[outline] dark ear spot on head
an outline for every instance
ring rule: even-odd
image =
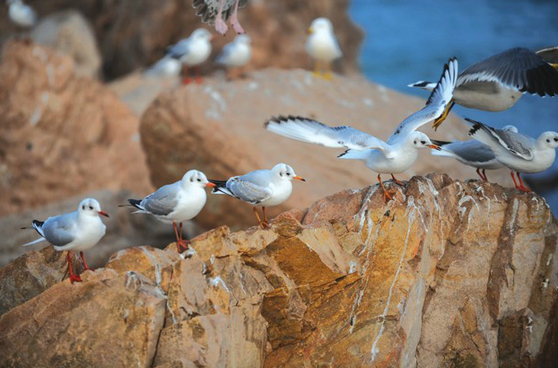
[[[82,205],[82,209],[85,210],[85,205]]]

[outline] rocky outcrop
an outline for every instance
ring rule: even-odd
[[[333,192],[348,188],[361,187],[376,182],[376,174],[367,169],[361,162],[335,159],[342,151],[298,142],[272,134],[264,129],[263,123],[272,116],[292,114],[311,117],[332,125],[349,124],[384,139],[390,136],[395,126],[407,116],[423,107],[425,102],[417,98],[408,97],[371,83],[360,77],[336,77],[331,81],[314,77],[312,73],[300,70],[290,71],[269,69],[252,73],[249,79],[227,83],[207,78],[205,85],[192,85],[181,87],[162,93],[143,115],[140,128],[141,138],[148,160],[152,182],[157,186],[176,181],[190,168],[202,170],[209,178],[222,179],[262,168],[270,168],[281,161],[293,166],[297,174],[307,179],[307,183],[295,183],[292,198],[282,206],[268,209],[273,216],[295,205],[303,207]],[[237,228],[254,224],[255,219],[250,206],[225,196],[212,196],[204,209],[196,219],[203,227],[210,228],[224,224]],[[406,173],[398,177],[403,178],[434,171],[445,172],[458,177],[472,177],[475,172],[451,160],[432,157],[424,149],[418,162]],[[464,137],[466,130],[452,117],[435,134],[428,126],[423,129],[434,137],[442,139],[455,138],[457,133]]]
[[[11,213],[99,188],[118,189],[126,188],[142,194],[150,190],[144,156],[139,142],[138,131],[138,120],[118,98],[98,81],[76,76],[72,59],[40,46],[15,41],[4,48],[0,68],[0,204],[0,215]]]
[[[73,0],[58,0],[54,2],[35,0],[29,0],[26,2],[33,6],[41,17],[61,10],[74,9],[82,13],[92,25],[102,52],[104,75],[110,79],[124,75],[138,68],[152,64],[163,55],[167,46],[187,36],[195,29],[204,26],[196,15],[191,0],[168,0],[135,2],[131,4],[123,0],[108,1],[84,0],[77,2]],[[322,16],[330,18],[334,26],[344,54],[340,68],[347,71],[354,71],[358,69],[357,59],[363,32],[355,26],[347,14],[349,0],[331,0],[302,2],[293,0],[267,1],[252,1],[239,12],[239,20],[253,41],[253,54],[252,67],[259,68],[271,66],[291,68],[296,67],[310,67],[310,61],[304,50],[305,30],[313,19]],[[226,43],[231,41],[235,35],[231,29],[225,38],[221,37],[214,43],[215,53]],[[0,35],[5,35],[15,31],[15,27],[8,22],[1,22],[0,27]],[[7,7],[0,7],[0,19],[7,19]]]
[[[223,226],[194,238],[191,250],[179,255],[173,243],[165,251],[147,247],[131,248],[115,254],[104,269],[84,272],[82,284],[58,283],[36,297],[8,311],[0,319],[0,352],[8,366],[36,366],[41,363],[58,366],[109,366],[172,367],[295,367],[306,366],[379,367],[391,366],[417,367],[535,367],[556,365],[558,341],[556,311],[558,279],[558,223],[542,198],[487,183],[452,181],[446,174],[412,178],[404,187],[396,187],[395,199],[386,204],[378,186],[343,191],[318,201],[305,210],[294,210],[281,214],[267,231],[256,227],[233,233]]]

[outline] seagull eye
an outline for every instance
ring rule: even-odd
[[[554,141],[557,142],[558,142],[558,138],[554,138]]]
[[[550,140],[549,139],[545,140],[548,142],[546,143],[550,143]]]
[[[201,182],[201,179],[199,178],[196,180],[199,182]]]
[[[93,207],[91,206],[89,206],[89,210],[93,210]]]
[[[288,171],[286,174],[286,175],[290,176],[291,175]]]
[[[422,144],[426,144],[426,141],[422,140],[424,141],[421,141]]]

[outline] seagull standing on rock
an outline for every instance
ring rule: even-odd
[[[234,30],[239,34],[245,33],[238,20],[237,14],[238,12],[238,8],[242,8],[247,5],[248,0],[193,0],[193,6],[196,10],[196,14],[202,18],[202,22],[210,24],[214,24],[216,31],[222,35],[225,35],[228,29],[226,22],[229,18]]]
[[[43,222],[33,219],[32,226],[42,237],[34,241],[24,244],[24,247],[45,241],[49,242],[58,251],[68,251],[67,258],[71,284],[75,281],[80,282],[82,281],[80,276],[73,273],[71,262],[73,255],[73,251],[79,251],[85,270],[89,269],[84,258],[83,251],[89,249],[98,243],[105,234],[106,228],[98,215],[109,217],[107,213],[101,210],[99,202],[92,198],[88,198],[81,201],[76,211],[70,213],[52,217]]]
[[[251,40],[249,36],[244,34],[241,34],[236,37],[233,42],[226,45],[216,59],[216,63],[223,65],[227,67],[227,69],[234,68],[240,68],[247,64],[250,60],[252,55],[251,44]]]
[[[328,147],[343,147],[347,149],[339,158],[360,160],[364,162],[367,167],[378,173],[377,177],[384,194],[386,200],[393,199],[391,195],[386,189],[381,179],[381,173],[389,173],[397,184],[402,185],[393,175],[407,171],[414,163],[418,156],[418,149],[427,147],[436,149],[440,148],[433,144],[427,135],[415,130],[425,124],[437,120],[445,113],[447,105],[451,99],[457,76],[458,64],[454,57],[444,66],[444,70],[440,79],[428,100],[424,108],[414,113],[401,122],[387,142],[349,126],[330,127],[322,123],[308,118],[291,116],[274,118],[265,123],[265,128],[273,133],[304,142],[312,143]]]
[[[334,33],[332,24],[329,19],[321,17],[314,20],[308,29],[309,36],[306,42],[306,51],[315,60],[314,74],[317,75],[322,76],[327,79],[331,79],[331,63],[342,56],[342,53]]]
[[[209,31],[200,27],[194,31],[189,37],[180,41],[174,45],[170,46],[167,50],[167,55],[180,61],[183,65],[185,69],[184,85],[190,83],[190,79],[188,74],[189,68],[194,67],[196,74],[196,82],[201,84],[201,75],[199,65],[206,61],[210,55],[212,50],[211,41],[213,37]]]
[[[287,164],[279,163],[270,170],[256,170],[242,176],[234,176],[225,181],[215,180],[209,180],[216,186],[211,193],[216,194],[225,194],[254,205],[253,210],[262,229],[269,228],[269,223],[266,217],[266,207],[275,206],[279,205],[286,201],[290,196],[292,192],[292,180],[306,181],[302,177],[297,176],[293,168]],[[257,206],[262,206],[263,220],[260,217],[257,211]]]
[[[144,213],[153,215],[158,219],[164,222],[172,223],[177,241],[177,250],[180,252],[188,248],[188,241],[182,239],[182,223],[197,216],[204,206],[207,198],[204,187],[215,187],[214,183],[210,183],[204,173],[196,170],[190,170],[185,174],[181,180],[171,184],[163,186],[153,193],[140,200],[136,199],[129,199],[128,202],[139,210],[132,213]]]
[[[503,165],[511,169],[511,176],[517,189],[521,191],[528,192],[532,191],[525,186],[520,176],[520,172],[527,173],[536,173],[544,171],[551,167],[554,162],[556,153],[555,151],[558,146],[558,133],[549,131],[542,133],[536,140],[531,137],[527,136],[511,131],[494,128],[480,122],[466,118],[472,127],[469,133],[473,138],[489,146],[494,153],[497,160]],[[516,173],[519,183],[515,180],[514,173]]]

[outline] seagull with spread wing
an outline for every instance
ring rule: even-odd
[[[457,80],[458,64],[456,59],[452,58],[445,66],[441,77],[428,100],[424,108],[414,113],[401,122],[387,142],[349,126],[330,127],[317,121],[302,117],[293,116],[273,118],[265,123],[265,128],[273,133],[304,142],[312,143],[329,147],[342,147],[348,149],[338,158],[362,160],[371,170],[378,172],[378,180],[387,200],[392,198],[381,181],[381,174],[389,172],[396,183],[400,184],[394,175],[408,170],[416,161],[418,154],[418,149],[426,147],[437,148],[431,141],[427,135],[415,130],[423,125],[435,121],[443,116],[446,112]]]

